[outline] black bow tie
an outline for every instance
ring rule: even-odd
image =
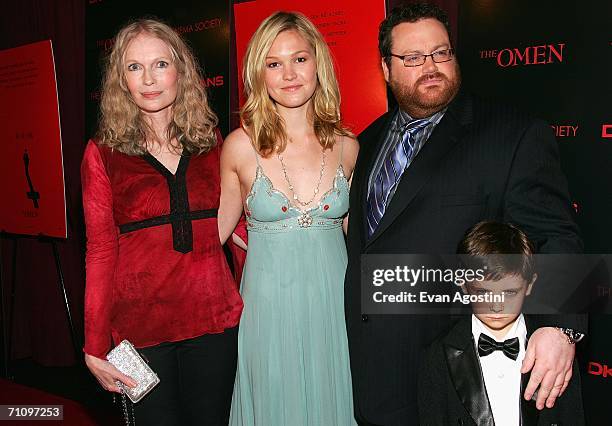
[[[513,360],[517,359],[519,352],[519,341],[518,337],[506,340],[503,342],[499,342],[484,333],[481,333],[478,342],[478,353],[480,357],[483,357],[489,355],[495,351],[500,350],[509,358]]]

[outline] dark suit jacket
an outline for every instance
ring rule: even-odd
[[[466,317],[457,323],[446,336],[434,342],[427,352],[419,376],[419,417],[421,426],[445,426],[449,425],[478,426],[494,426],[492,413],[485,386],[481,367],[474,343],[471,327],[471,317]],[[564,393],[556,402],[553,408],[540,411],[536,410],[534,401],[525,401],[522,395],[529,378],[527,374],[522,376],[522,394],[517,396],[515,401],[508,401],[509,404],[518,404],[519,397],[521,402],[522,426],[581,426],[585,424],[580,385],[580,378],[576,362],[574,362],[573,377]],[[533,329],[529,316],[525,317],[529,337]]]
[[[366,208],[368,178],[396,110],[383,115],[358,136],[361,147],[352,179],[348,236],[348,265],[345,283],[345,309],[352,371],[356,417],[365,424],[392,425],[416,425],[417,399],[416,384],[420,353],[441,333],[449,330],[448,318],[440,316],[362,316],[360,293],[360,263],[362,254],[423,253],[455,254],[458,243],[468,228],[482,220],[512,222],[524,230],[540,252],[576,253],[582,251],[582,243],[572,216],[566,181],[560,169],[556,141],[548,125],[509,108],[476,99],[460,92],[450,105],[446,113],[401,179],[395,194],[372,238],[367,239]],[[562,325],[583,330],[577,323],[569,322]]]

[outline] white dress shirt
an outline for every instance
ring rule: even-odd
[[[519,337],[519,353],[516,360],[509,359],[503,352],[498,350],[486,356],[479,357],[484,379],[486,390],[496,426],[519,426],[521,422],[520,402],[521,394],[521,375],[520,371],[525,352],[527,331],[522,313],[515,321],[504,338],[500,339],[494,337],[490,330],[474,315],[472,315],[472,332],[476,347],[476,351],[478,355],[478,339],[482,332],[498,341],[502,341],[516,337]]]

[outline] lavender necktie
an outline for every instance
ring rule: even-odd
[[[418,151],[417,140],[416,134],[431,123],[427,120],[422,119],[420,120],[414,120],[404,127],[404,138],[390,151],[379,172],[368,195],[368,210],[367,214],[368,236],[371,237],[378,226],[387,206],[387,200],[391,192],[397,185],[404,171],[410,163]]]

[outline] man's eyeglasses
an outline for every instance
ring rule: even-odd
[[[401,59],[403,62],[405,67],[411,67],[422,66],[426,61],[426,57],[431,57],[434,63],[441,63],[449,61],[453,59],[454,55],[454,49],[450,48],[449,49],[439,50],[434,52],[430,54],[414,54],[402,55],[390,54],[391,57],[395,57]]]

